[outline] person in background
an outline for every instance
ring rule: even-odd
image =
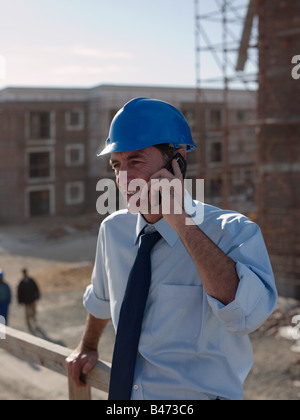
[[[4,282],[4,273],[1,268],[0,271],[0,316],[4,317],[6,322],[6,325],[8,325],[8,319],[9,307],[11,303],[11,290],[8,284]]]
[[[36,326],[36,303],[40,298],[40,292],[38,286],[36,282],[33,278],[29,277],[28,274],[27,269],[22,269],[23,277],[18,287],[18,300],[19,304],[25,304],[25,316],[27,325],[30,331],[32,331],[34,326]]]

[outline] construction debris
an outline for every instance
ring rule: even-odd
[[[279,339],[280,338],[287,339],[294,342],[293,346],[291,347],[291,351],[295,352],[300,354],[300,329],[299,325],[300,321],[300,302],[297,300],[289,298],[279,297],[278,303],[276,309],[269,319],[260,327],[259,331],[269,336],[274,336]],[[292,321],[299,315],[299,321],[298,325]]]

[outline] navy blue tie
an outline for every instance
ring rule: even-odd
[[[144,313],[149,291],[151,280],[151,260],[150,253],[155,244],[161,238],[160,233],[156,232],[151,234],[145,234],[140,237],[139,250],[134,264],[130,273],[121,309],[114,351],[111,374],[109,396],[108,400],[130,400],[131,396],[137,355]]]

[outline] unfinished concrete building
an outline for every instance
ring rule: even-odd
[[[223,100],[223,91],[211,89],[205,90],[205,99],[200,107],[195,106],[196,90],[191,88],[173,88],[138,86],[100,86],[90,89],[8,88],[0,91],[0,223],[21,223],[30,218],[48,216],[65,216],[95,212],[98,195],[96,188],[97,182],[102,178],[114,178],[107,158],[96,158],[97,150],[104,146],[111,120],[120,107],[133,98],[145,96],[168,101],[177,107],[186,115],[192,130],[193,137],[198,146],[198,153],[189,154],[189,167],[188,178],[205,178],[206,182],[205,198],[208,203],[222,205],[222,183],[224,151],[222,128],[224,119]],[[229,137],[230,163],[236,175],[231,182],[230,207],[248,214],[254,210],[255,132],[253,127],[244,133],[242,137],[236,134]],[[255,118],[255,95],[250,96],[242,91],[231,91],[229,95],[229,113],[231,121],[235,124]]]
[[[0,92],[0,223],[19,223],[31,217],[82,213],[86,210],[85,193],[87,180],[86,171],[86,159],[88,143],[88,114],[87,91],[79,89],[74,90],[60,89],[6,89]]]

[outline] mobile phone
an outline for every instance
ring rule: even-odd
[[[167,170],[174,175],[174,173],[172,165],[172,161],[175,160],[176,160],[180,167],[181,172],[183,176],[183,180],[185,178],[187,170],[187,165],[186,161],[180,153],[177,153],[172,159],[166,167]],[[162,201],[161,193],[159,193],[159,205],[161,205]]]
[[[187,169],[187,164],[185,160],[181,154],[179,153],[178,153],[171,159],[173,160],[167,165],[166,169],[174,175],[173,169],[172,166],[172,161],[174,160],[176,160],[180,167],[181,172],[183,176],[183,178],[185,178]]]

